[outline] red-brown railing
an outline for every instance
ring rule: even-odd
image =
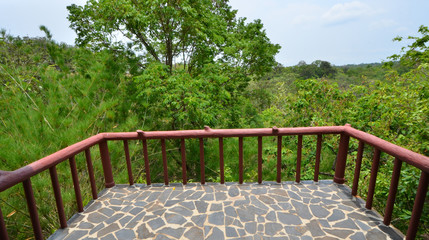
[[[315,166],[314,181],[318,182],[320,157],[322,146],[322,135],[329,134],[340,134],[340,138],[335,171],[334,182],[341,184],[345,182],[344,178],[350,137],[360,140],[359,144],[352,190],[352,195],[356,197],[364,146],[365,144],[370,145],[374,148],[374,153],[368,193],[366,204],[366,208],[371,209],[381,151],[395,157],[393,173],[384,218],[384,224],[390,225],[402,162],[405,162],[422,170],[418,189],[407,234],[407,239],[415,239],[418,225],[423,207],[428,186],[429,174],[429,158],[398,146],[364,132],[355,129],[349,126],[287,128],[239,129],[211,129],[207,127],[203,130],[163,131],[143,132],[143,131],[120,133],[102,133],[72,145],[46,157],[14,171],[0,171],[0,192],[20,183],[23,185],[34,233],[35,239],[43,239],[38,213],[30,179],[42,171],[49,169],[61,228],[67,227],[67,223],[56,169],[56,165],[69,159],[78,212],[83,212],[83,206],[75,160],[75,155],[84,151],[89,175],[93,200],[98,198],[90,150],[92,146],[98,145],[104,173],[105,187],[110,188],[115,185],[107,142],[123,140],[129,182],[130,186],[134,184],[128,144],[128,140],[141,140],[143,145],[143,154],[145,163],[146,179],[147,185],[151,185],[150,169],[147,145],[147,139],[159,139],[161,143],[162,158],[164,174],[164,184],[169,185],[165,141],[167,139],[181,139],[182,180],[183,184],[187,183],[185,140],[190,138],[199,139],[200,153],[201,183],[205,184],[204,138],[219,138],[220,183],[224,184],[224,167],[223,138],[239,137],[239,184],[243,183],[243,137],[258,137],[258,183],[262,183],[262,137],[277,136],[277,182],[281,183],[282,141],[282,136],[291,135],[298,135],[298,141],[296,175],[296,182],[300,182],[303,135],[317,135],[316,160]],[[2,212],[0,208],[0,239],[9,239]]]

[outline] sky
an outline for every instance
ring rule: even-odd
[[[316,60],[324,60],[336,65],[382,62],[389,56],[400,52],[402,46],[406,46],[407,42],[393,42],[392,39],[397,36],[419,36],[418,29],[420,25],[429,26],[429,0],[424,0],[281,0],[229,0],[233,9],[238,9],[238,17],[246,17],[248,21],[261,19],[267,34],[272,43],[277,43],[282,47],[275,59],[285,66],[295,65],[302,60],[309,64]],[[0,28],[6,29],[7,33],[16,36],[45,36],[39,29],[39,25],[45,25],[51,32],[55,41],[73,44],[76,34],[69,28],[67,6],[73,4],[82,5],[87,1],[83,0],[0,0]]]

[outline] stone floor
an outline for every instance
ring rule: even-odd
[[[168,186],[154,184],[150,187],[143,185],[119,185],[101,192],[99,199],[88,204],[83,213],[77,214],[68,221],[69,228],[57,230],[49,239],[157,239],[320,239],[403,239],[403,235],[393,228],[383,225],[382,220],[376,212],[365,209],[363,201],[359,198],[350,198],[350,188],[327,181],[322,181],[317,184],[310,182],[297,183],[286,182],[279,184],[273,182],[260,184],[250,183],[246,184],[228,183],[224,185],[213,183],[203,185],[191,183],[185,186],[181,184],[172,184]]]

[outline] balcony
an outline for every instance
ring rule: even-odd
[[[56,206],[51,208],[58,213],[59,228],[49,239],[147,239],[262,239],[266,238],[283,239],[401,239],[405,236],[391,225],[391,221],[402,163],[410,164],[422,171],[406,238],[415,240],[428,186],[429,158],[400,147],[346,125],[330,127],[243,129],[209,129],[199,130],[111,133],[102,133],[77,143],[12,172],[0,171],[0,192],[22,183],[35,239],[44,239],[30,178],[49,170]],[[390,188],[383,217],[372,208],[381,151],[395,158]],[[319,180],[319,169],[324,135],[340,135],[335,168],[335,174],[332,180]],[[77,208],[77,213],[67,221],[56,166],[65,161],[69,161]],[[298,136],[295,182],[282,182],[282,136]],[[277,141],[276,170],[276,182],[263,181],[262,141],[264,137],[275,137]],[[315,135],[317,139],[313,181],[301,181],[302,142],[305,135]],[[219,139],[219,182],[206,182],[204,144],[206,138]],[[224,138],[238,138],[238,182],[225,182],[224,155]],[[108,144],[111,141],[122,141],[128,178],[128,185],[115,183]],[[243,165],[247,163],[244,158],[243,138],[257,138],[257,183],[244,183]],[[169,183],[166,143],[170,139],[180,140],[182,183]],[[200,183],[188,183],[186,144],[187,139],[199,139]],[[371,146],[374,150],[367,197],[364,201],[357,194],[363,152],[366,145]],[[151,169],[148,151],[148,140],[158,139],[161,146],[163,177],[164,183],[151,183]],[[129,141],[141,141],[143,150],[145,184],[135,183],[130,158]],[[92,200],[84,208],[75,157],[78,153],[84,153],[91,188]],[[345,174],[350,138],[358,139],[359,145],[356,158],[348,160],[354,162],[354,177],[348,181],[353,184],[351,189],[345,185]],[[98,193],[90,150],[95,144],[99,147],[105,189]],[[9,237],[3,215],[0,210],[0,239],[15,239],[15,235]]]

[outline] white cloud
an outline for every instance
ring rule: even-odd
[[[371,15],[373,12],[372,8],[366,4],[359,1],[336,4],[333,6],[326,12],[322,15],[322,19],[324,23],[329,25],[340,24],[350,21],[358,19],[364,16]]]

